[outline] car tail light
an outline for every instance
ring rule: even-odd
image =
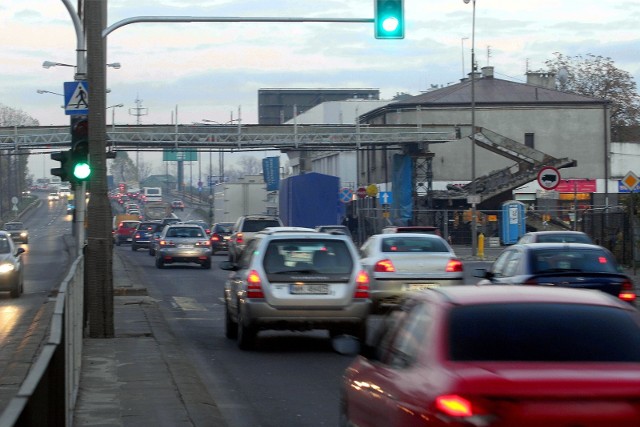
[[[247,298],[264,298],[264,294],[262,289],[260,276],[257,271],[253,270],[248,273],[247,279]]]
[[[636,295],[633,284],[630,280],[626,279],[623,283],[620,291],[618,295],[618,298],[624,301],[629,302],[634,302],[637,296]]]
[[[173,247],[175,246],[174,242],[166,240],[160,240],[159,243],[160,246],[167,247]]]
[[[208,235],[212,234],[211,233],[211,230],[209,229],[205,229],[205,233]]]
[[[210,240],[213,241],[217,242],[220,241],[220,237],[219,235],[214,233],[211,237]]]
[[[461,261],[457,259],[451,259],[447,264],[445,270],[447,272],[462,272],[463,270],[463,265]]]
[[[204,246],[208,247],[211,244],[209,240],[204,240],[196,242],[195,246]]]
[[[241,244],[243,243],[243,234],[241,233],[237,233],[235,238],[236,242],[236,243]]]
[[[139,233],[135,233],[134,237],[137,239],[140,239],[141,238],[141,234]]]
[[[391,260],[387,259],[385,259],[377,262],[374,267],[374,271],[377,272],[394,272],[396,271],[394,266]]]
[[[365,299],[370,297],[370,287],[369,282],[370,284],[369,275],[362,269],[358,274],[356,280],[356,288],[354,294],[354,298],[365,298]]]
[[[490,426],[496,417],[488,412],[486,406],[478,401],[473,401],[459,395],[452,394],[438,396],[435,401],[436,411],[450,421],[456,421],[464,423],[464,425],[477,426]]]

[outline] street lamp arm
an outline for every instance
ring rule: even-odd
[[[68,11],[73,23],[76,35],[76,61],[77,65],[76,76],[76,80],[84,79],[87,71],[86,56],[86,50],[85,35],[82,23],[78,14],[74,9],[73,6],[69,0],[61,0]]]

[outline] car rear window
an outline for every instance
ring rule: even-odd
[[[452,308],[450,315],[448,338],[450,359],[454,361],[526,361],[581,362],[640,362],[640,327],[637,319],[625,310],[610,307],[557,303],[511,303],[507,304],[485,304]]]
[[[587,243],[589,244],[593,242],[587,235],[579,234],[541,234],[537,236],[536,241],[540,243]]]
[[[392,237],[383,239],[382,244],[382,251],[391,253],[414,252],[449,252],[449,250],[442,240],[437,239],[414,237]]]
[[[225,225],[218,224],[215,229],[215,232],[220,233],[231,233],[233,224]]]
[[[597,273],[619,273],[616,263],[608,253],[597,247],[585,249],[569,248],[563,246],[558,248],[540,249],[533,251],[531,257],[532,269],[534,273],[555,272],[564,270],[568,270]]]
[[[199,227],[171,227],[167,230],[166,237],[187,238],[193,238],[204,237],[204,231]]]
[[[262,230],[268,227],[278,227],[282,225],[276,220],[271,220],[265,219],[263,220],[245,220],[242,231],[245,232],[257,232]]]
[[[295,271],[328,274],[349,274],[353,268],[353,259],[346,242],[340,240],[318,239],[307,239],[301,240],[289,239],[271,241],[266,249],[263,264],[265,271],[269,274],[291,272]]]
[[[137,228],[139,222],[125,222],[127,221],[123,222],[122,221],[121,226],[123,228]]]

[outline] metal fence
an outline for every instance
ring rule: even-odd
[[[73,411],[76,401],[80,379],[83,336],[83,309],[84,257],[80,256],[74,262],[59,289],[56,299],[48,337],[17,393],[0,416],[0,426],[44,426],[71,427],[73,422]]]
[[[598,244],[604,246],[612,252],[620,264],[627,266],[632,264],[634,257],[632,235],[632,229],[628,212],[622,207],[605,208],[576,211],[564,209],[555,210],[545,209],[541,211],[527,209],[526,216],[527,231],[558,230],[576,230],[585,232]],[[401,224],[392,219],[399,217],[399,212],[374,206],[368,206],[361,204],[353,213],[356,219],[352,233],[355,237],[356,243],[361,244],[372,234],[380,233],[384,227],[392,225],[429,225],[438,227],[443,237],[457,245],[471,245],[471,210],[414,210],[410,221]],[[477,232],[482,234],[487,238],[502,238],[501,233],[502,211],[493,211],[477,210]],[[640,231],[640,226],[633,227],[637,235]],[[636,249],[636,262],[638,257]],[[637,237],[636,242],[640,241]]]

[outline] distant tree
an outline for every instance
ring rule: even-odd
[[[144,160],[140,160],[139,162],[138,169],[138,173],[139,181],[143,181],[147,178],[151,176],[153,173],[153,164],[150,162],[145,162]]]
[[[260,161],[255,157],[251,155],[244,155],[239,159],[238,163],[238,167],[240,172],[245,175],[259,175],[262,171],[262,165]]]
[[[11,198],[14,196],[20,196],[21,192],[27,187],[27,180],[28,172],[27,168],[28,160],[28,150],[22,150],[18,145],[18,150],[0,150],[0,217],[5,215],[11,213]],[[38,121],[22,111],[0,104],[0,127],[6,127],[39,126]]]
[[[123,182],[137,182],[138,176],[138,172],[136,166],[126,151],[118,151],[115,159],[111,162],[110,169],[116,183]]]
[[[554,72],[559,77],[560,70],[566,70],[566,78],[557,78],[557,89],[565,91],[596,98],[611,100],[611,124],[612,140],[621,141],[632,139],[632,130],[640,126],[640,98],[637,91],[636,83],[629,72],[617,68],[611,58],[588,54],[584,57],[580,55],[571,57],[555,52],[555,58],[546,61],[548,70]]]

